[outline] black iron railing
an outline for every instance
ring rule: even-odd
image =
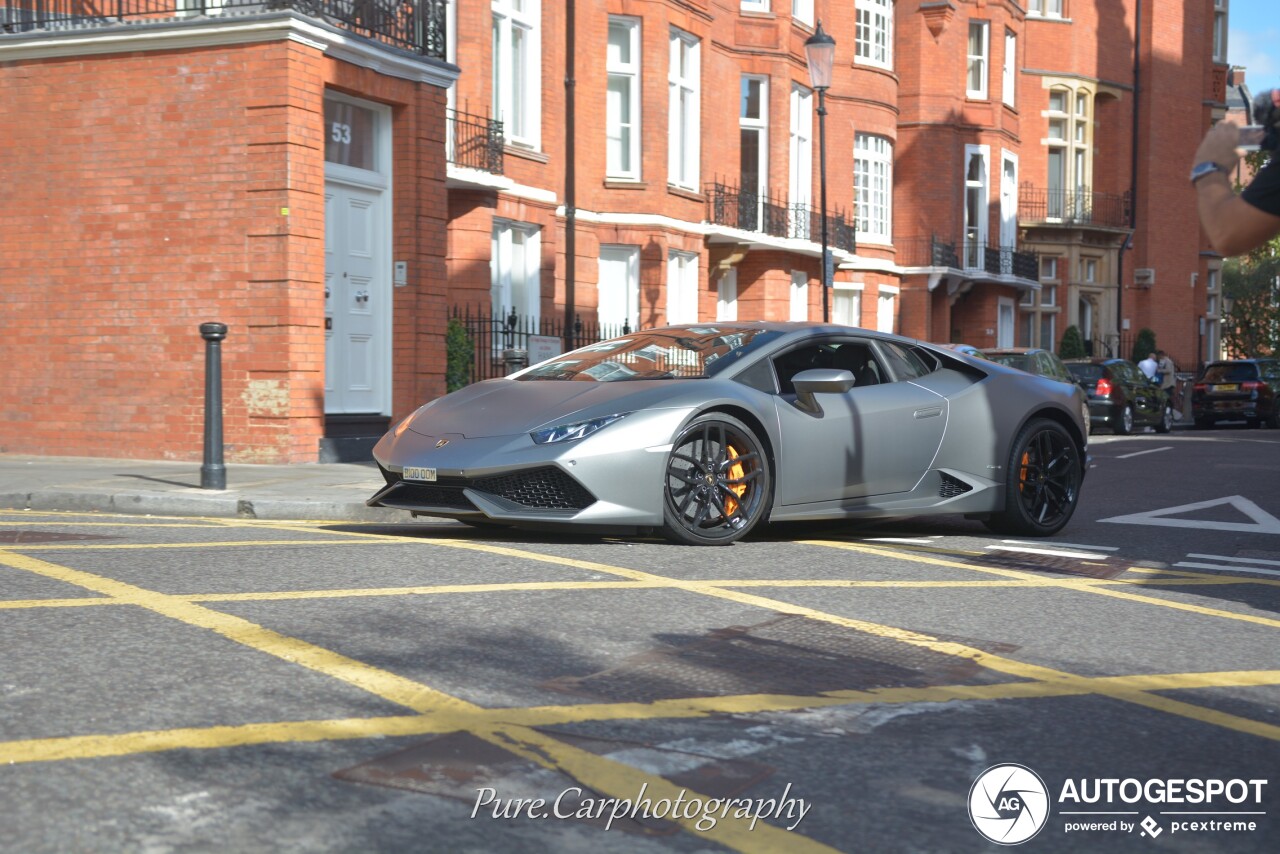
[[[710,223],[732,227],[782,238],[800,239],[820,244],[822,221],[818,210],[808,205],[790,204],[719,182],[712,182],[705,186],[708,208],[707,216]],[[829,247],[856,252],[856,230],[853,220],[842,212],[837,211],[826,216]]]
[[[450,109],[447,113],[447,161],[457,166],[475,169],[498,175],[504,174],[504,158],[503,123],[499,120],[473,115]]]
[[[895,239],[894,244],[899,264],[906,267],[939,267],[963,270],[978,270],[995,275],[1011,275],[1034,281],[1039,277],[1039,261],[1037,253],[1020,251],[1012,246],[1000,246],[971,240],[947,241],[935,235],[931,237]]]
[[[291,10],[332,24],[340,28],[394,47],[437,59],[445,59],[446,0],[2,0],[0,7],[0,33],[36,33],[43,30],[62,31],[124,23],[141,24],[199,17],[230,17]]]
[[[1131,210],[1130,193],[1119,194],[1096,192],[1086,189],[1069,190],[1040,188],[1029,184],[1022,184],[1019,190],[1019,220],[1028,223],[1047,223],[1071,225],[1086,225],[1117,228],[1129,227]]]
[[[560,312],[551,317],[521,316],[512,309],[494,310],[489,307],[453,307],[450,317],[461,322],[470,337],[474,355],[470,383],[506,375],[509,368],[504,351],[514,349],[530,352],[531,337],[540,336],[560,339],[562,352],[625,334],[633,331],[631,321],[616,325],[600,324],[593,318],[583,319],[581,315],[576,316],[570,334],[566,335],[564,319]]]

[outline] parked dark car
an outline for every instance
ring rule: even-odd
[[[1245,420],[1250,427],[1260,427],[1264,422],[1273,428],[1280,427],[1280,359],[1248,359],[1212,362],[1206,367],[1192,389],[1192,412],[1196,428],[1210,428],[1218,421]]]
[[[1138,367],[1130,361],[1118,358],[1098,359],[1069,360],[1065,364],[1070,373],[1087,394],[1091,428],[1110,427],[1115,434],[1126,435],[1141,426],[1153,426],[1157,432],[1166,433],[1172,429],[1173,411],[1167,393],[1146,377]]]
[[[979,351],[983,358],[1036,375],[1070,384],[1077,384],[1061,358],[1051,351],[1040,348],[990,348]],[[1088,400],[1082,400],[1080,404],[1087,429],[1092,430]]]

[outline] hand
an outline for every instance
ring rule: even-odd
[[[1240,129],[1233,121],[1223,120],[1209,130],[1199,147],[1193,160],[1193,164],[1208,162],[1217,163],[1226,172],[1230,172],[1239,160],[1240,153],[1237,149]]]

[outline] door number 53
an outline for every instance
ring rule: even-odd
[[[351,131],[351,126],[348,124],[333,122],[331,128],[331,137],[334,142],[345,144],[350,144],[352,140]]]

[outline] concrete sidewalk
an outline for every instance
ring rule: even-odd
[[[385,484],[374,463],[364,464],[226,465],[226,490],[201,489],[200,462],[178,462],[31,456],[0,454],[0,508],[139,514],[276,519],[297,519],[405,522],[411,517],[403,511],[367,507],[364,501]]]

